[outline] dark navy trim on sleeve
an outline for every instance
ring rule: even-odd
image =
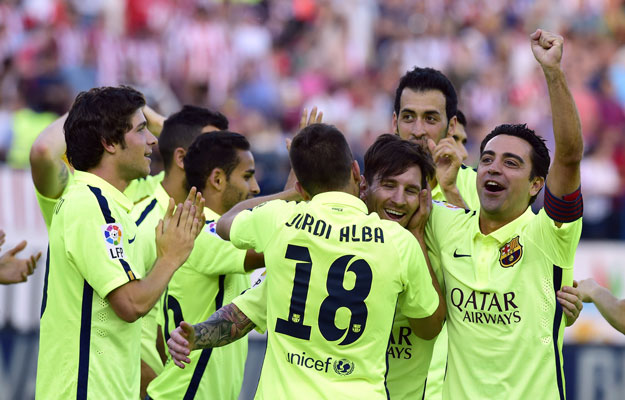
[[[100,207],[102,213],[107,224],[115,223],[115,219],[113,218],[109,207],[106,199],[99,188],[88,185],[88,186],[96,198]],[[129,264],[123,259],[118,259],[127,276],[130,281],[136,280],[136,276],[131,269]]]
[[[575,221],[582,217],[583,213],[583,198],[580,187],[574,192],[559,198],[553,195],[550,191],[548,187],[546,189],[544,199],[544,207],[545,211],[550,218],[556,222],[567,223]]]

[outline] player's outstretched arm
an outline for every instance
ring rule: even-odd
[[[133,322],[148,313],[162,294],[173,274],[187,259],[192,249],[195,240],[204,225],[204,217],[201,211],[204,207],[204,200],[200,193],[196,193],[196,189],[192,188],[184,204],[179,204],[174,212],[174,200],[171,198],[164,220],[159,221],[156,231],[156,244],[158,257],[151,271],[145,278],[131,281],[113,290],[107,297],[113,309],[120,318],[127,322]]]
[[[27,243],[26,241],[22,241],[13,248],[9,250],[0,257],[0,284],[11,284],[25,282],[28,276],[32,275],[41,256],[41,251],[33,255],[26,259],[17,258],[16,255],[26,247]],[[2,238],[0,241],[4,241],[4,236],[1,230],[0,231]]]
[[[66,113],[48,126],[41,132],[31,147],[30,154],[31,175],[36,189],[42,195],[49,198],[56,198],[60,197],[67,184],[69,173],[69,167],[63,162],[62,158],[66,151],[66,146],[63,127],[68,114]]]
[[[294,187],[293,189],[288,189],[278,193],[245,200],[237,204],[217,220],[216,232],[223,240],[230,240],[230,229],[235,218],[241,211],[253,208],[265,202],[275,200],[297,201],[301,200],[301,196]]]
[[[549,92],[555,141],[555,150],[552,164],[547,179],[547,186],[552,194],[559,198],[571,194],[580,187],[580,165],[583,153],[583,144],[580,120],[574,100],[571,94],[563,72],[561,68],[561,60],[563,52],[563,38],[556,34],[538,29],[530,35],[532,52],[543,70]]]
[[[566,317],[566,326],[570,326],[574,324],[583,308],[582,298],[578,289],[578,283],[574,281],[573,287],[568,286],[564,286],[556,293],[556,297],[561,306]]]
[[[175,364],[181,368],[185,368],[184,363],[190,363],[188,356],[192,350],[219,347],[233,342],[243,337],[253,329],[255,325],[235,304],[231,303],[216,311],[207,321],[196,324],[192,326],[183,320],[179,327],[172,331],[167,344]]]
[[[625,335],[625,299],[618,300],[608,289],[600,285],[592,279],[584,279],[578,283],[578,288],[580,296],[583,302],[593,302],[604,318],[616,329]]]

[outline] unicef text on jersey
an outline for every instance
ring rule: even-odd
[[[286,357],[288,363],[295,366],[324,373],[336,373],[337,375],[344,376],[350,375],[354,370],[354,363],[346,358],[339,359],[333,359],[332,357],[328,357],[324,360],[320,359],[316,359],[307,355],[305,351],[300,354],[287,352]]]

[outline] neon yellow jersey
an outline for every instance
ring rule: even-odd
[[[233,299],[232,303],[236,305],[255,325],[255,329],[260,333],[264,333],[267,329],[267,298],[266,296],[264,280],[262,281],[234,299]]]
[[[164,170],[158,174],[154,175],[149,175],[144,178],[139,178],[132,181],[130,183],[124,191],[124,193],[135,205],[148,197],[152,197],[157,188],[162,182],[164,178]]]
[[[160,219],[162,219],[167,209],[170,197],[159,181],[156,185],[150,187],[152,191],[149,196],[134,204],[131,215],[137,226],[139,240],[137,245],[141,250],[143,264],[147,275],[151,270],[157,257],[155,229]],[[141,359],[157,374],[161,373],[164,367],[163,363],[156,347],[159,318],[161,311],[161,302],[159,301],[141,320],[142,329],[141,336]],[[156,178],[135,180],[132,182],[144,182],[135,184],[135,188],[150,184]]]
[[[251,248],[264,253],[267,269],[265,281],[260,286],[266,285],[268,344],[256,398],[278,398],[291,399],[301,397],[303,392],[309,398],[350,398],[385,399],[386,349],[390,334],[395,307],[398,303],[406,317],[424,318],[433,314],[438,305],[438,296],[432,285],[425,259],[415,238],[395,222],[380,220],[377,214],[368,215],[365,204],[354,196],[339,191],[317,194],[309,203],[274,201],[263,204],[252,211],[243,211],[234,220],[230,234],[233,244],[240,248]]]
[[[144,275],[142,264],[138,262],[135,251],[136,227],[128,212],[133,205],[125,196],[106,181],[90,173],[75,171],[74,180],[56,206],[50,229],[49,268],[44,285],[36,389],[36,397],[43,399],[100,399],[104,397],[130,399],[139,396],[140,360],[140,322],[128,323],[119,318],[108,302],[107,296],[111,291]]]
[[[204,212],[207,219],[205,227],[196,240],[194,248],[188,259],[174,275],[168,286],[164,307],[164,337],[166,342],[170,333],[184,320],[192,324],[207,320],[218,309],[249,288],[249,277],[245,274],[244,263],[246,251],[235,248],[230,242],[222,240],[214,231],[219,215],[205,207]],[[180,369],[169,359],[162,373],[149,384],[148,395],[155,400],[166,399],[196,398],[201,399],[236,399],[241,389],[248,344],[246,337],[227,346],[192,352],[189,357],[193,361],[184,369]]]
[[[554,293],[564,285],[571,285],[571,274],[562,272],[573,268],[574,256],[581,234],[581,219],[558,228],[542,209],[536,216],[530,208],[520,217],[489,235],[483,235],[479,228],[479,213],[436,204],[425,231],[428,250],[437,255],[442,263],[446,290],[448,335],[449,339],[448,367],[443,389],[443,399],[544,399],[565,398],[561,348],[565,319]]]
[[[447,360],[447,324],[445,324],[437,338],[430,340],[424,340],[418,337],[413,333],[406,317],[402,315],[399,306],[396,311],[388,354],[389,371],[387,377],[387,385],[391,399],[395,400],[421,398],[432,400],[441,398]],[[480,206],[476,186],[476,171],[462,164],[462,168],[458,172],[456,184],[460,193],[469,208],[477,210]],[[444,285],[440,263],[432,260],[432,265],[442,290],[444,290]],[[439,184],[432,191],[432,200],[446,201]],[[430,253],[430,259],[435,257]]]

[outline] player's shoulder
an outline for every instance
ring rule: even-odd
[[[74,182],[66,191],[59,200],[59,202],[65,205],[70,205],[71,211],[73,213],[77,216],[88,214],[93,209],[100,208],[100,204],[103,200],[107,200],[101,190],[90,186],[81,182]]]
[[[471,210],[456,206],[445,201],[432,200],[432,215],[436,214],[440,218],[470,218],[478,214],[475,210]]]

